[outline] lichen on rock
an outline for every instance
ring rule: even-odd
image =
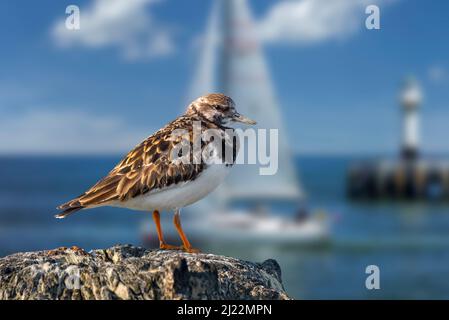
[[[262,263],[253,263],[229,257],[210,254],[190,254],[179,251],[149,250],[129,245],[118,245],[110,248],[94,250],[89,252],[76,248],[61,248],[54,250],[14,254],[0,259],[0,299],[69,299],[73,300],[146,299],[181,299],[185,300],[208,299],[289,299],[283,287],[280,268],[275,260],[268,260]]]

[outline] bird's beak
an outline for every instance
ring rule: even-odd
[[[255,125],[257,122],[238,113],[237,113],[233,116],[232,121],[237,122],[238,122],[250,125]]]

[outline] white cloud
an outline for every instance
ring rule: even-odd
[[[340,39],[348,37],[365,28],[364,22],[366,18],[365,9],[367,5],[374,4],[378,5],[386,0],[291,0],[289,1],[280,1],[272,7],[259,23],[258,27],[262,41],[270,43],[284,43],[313,44],[333,39]],[[381,22],[382,20],[382,6],[381,9]]]
[[[119,49],[123,57],[127,59],[142,59],[167,55],[173,52],[175,47],[172,37],[171,31],[166,27],[161,26],[148,12],[148,6],[160,0],[95,0],[86,8],[80,7],[80,30],[68,30],[65,25],[65,17],[57,21],[53,26],[51,32],[54,39],[59,46],[64,47],[81,46],[89,48],[115,47]]]
[[[17,153],[47,153],[68,154],[87,153],[98,154],[124,152],[130,149],[149,134],[145,129],[128,126],[117,117],[95,115],[79,111],[53,111],[40,109],[35,111],[29,111],[0,118],[0,153],[6,154]]]

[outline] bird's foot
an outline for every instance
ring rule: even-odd
[[[182,250],[188,253],[198,253],[202,252],[200,250],[195,248],[182,246]]]
[[[184,247],[178,246],[176,246],[164,243],[160,243],[160,247],[159,248],[163,250],[182,250],[183,248]]]

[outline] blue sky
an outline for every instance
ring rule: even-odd
[[[0,140],[0,153],[112,153],[124,151],[181,113],[197,60],[198,40],[203,32],[212,3],[206,0],[129,0],[108,19],[102,11],[94,12],[106,0],[86,1],[77,0],[65,1],[43,0],[36,1],[6,0],[0,2]],[[335,0],[330,8],[329,1],[315,0],[251,0],[250,5],[257,24],[262,29],[267,25],[280,32],[263,39],[266,57],[294,151],[301,153],[374,153],[395,152],[400,138],[400,114],[397,102],[398,89],[404,76],[413,74],[422,85],[425,97],[422,110],[423,148],[428,152],[449,152],[448,134],[449,102],[449,2],[442,0],[427,1],[415,0]],[[57,31],[65,21],[65,7],[74,3],[81,8],[81,33],[65,42],[65,33]],[[364,29],[365,9],[367,3],[377,3],[381,10],[381,30]]]

